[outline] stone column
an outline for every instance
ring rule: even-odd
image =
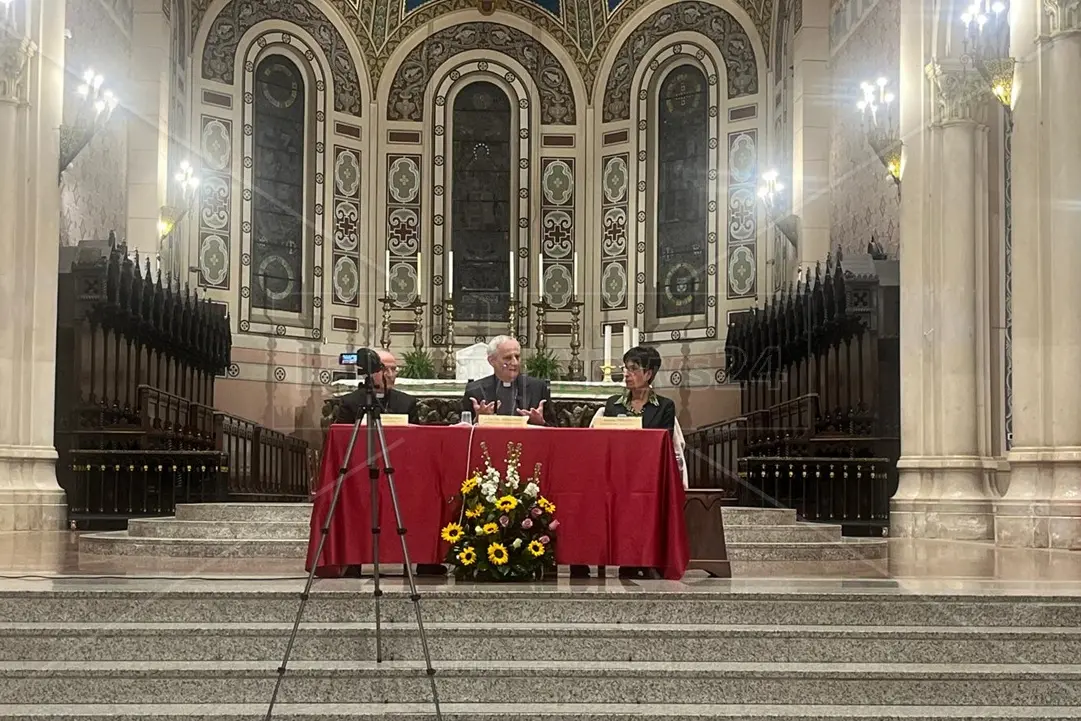
[[[1081,185],[1081,136],[1078,132],[1081,104],[1076,78],[1081,77],[1081,4],[1076,0],[1028,0],[1013,3],[1012,54],[1017,60],[1014,88],[1013,189],[1013,290],[1014,444],[1009,454],[1010,484],[1006,495],[996,503],[996,541],[1003,546],[1081,549],[1081,342],[1081,282],[1077,279],[1081,261],[1081,246],[1078,242],[1081,213],[1074,196]]]
[[[53,437],[56,317],[59,240],[59,127],[62,120],[65,4],[31,1],[21,5],[16,33],[0,31],[0,157],[13,160],[3,168],[1,183],[13,185],[18,192],[0,195],[0,258],[0,307],[5,308],[4,334],[0,339],[0,517],[0,531],[60,529],[66,518],[65,495],[56,482]]]
[[[981,264],[980,243],[987,244],[986,203],[986,137],[983,116],[990,96],[977,72],[952,58],[935,58],[926,27],[937,20],[929,3],[914,3],[901,9],[901,132],[904,144],[900,263],[901,283],[901,362],[902,456],[899,462],[899,490],[891,502],[891,535],[903,537],[982,539],[993,537],[993,515],[980,444],[980,369],[977,279]]]

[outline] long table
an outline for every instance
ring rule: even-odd
[[[441,527],[460,518],[459,488],[469,473],[483,468],[482,441],[488,447],[494,466],[503,472],[507,442],[521,443],[521,476],[530,477],[535,463],[542,463],[540,489],[557,507],[556,561],[563,564],[658,567],[667,579],[681,579],[690,558],[683,513],[684,493],[670,435],[664,430],[527,428],[387,426],[385,432],[412,563],[443,563],[447,546],[439,537]],[[314,557],[352,429],[349,425],[332,425],[327,435],[322,458],[320,484],[313,506],[307,568],[315,565],[320,576],[338,576],[349,566],[372,563],[371,499],[365,431],[358,437],[321,560]],[[381,475],[379,486],[381,528],[380,563],[403,562],[388,485]]]

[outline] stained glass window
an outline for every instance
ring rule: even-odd
[[[673,70],[664,80],[660,88],[658,100],[656,248],[657,296],[657,319],[704,313],[707,294],[706,251],[708,227],[708,87],[704,74],[696,66],[684,65]]]
[[[271,55],[260,61],[255,72],[253,122],[252,272],[252,307],[300,314],[302,308],[303,278],[305,147],[305,81],[297,65],[284,55]]]
[[[509,98],[503,90],[489,82],[475,82],[464,87],[455,97],[453,109],[452,216],[451,230],[454,253],[454,295],[456,319],[481,323],[505,322],[509,298],[509,260],[511,219],[511,108]]]

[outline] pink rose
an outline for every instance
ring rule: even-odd
[[[550,522],[549,526],[550,530],[554,530],[553,531],[557,529],[559,525],[559,521],[556,519],[554,519]]]
[[[509,527],[510,519],[507,515],[503,515],[499,520],[500,525],[504,527]]]
[[[545,535],[544,535],[539,538],[539,542],[545,545],[549,544],[550,540],[549,536]]]
[[[522,528],[527,529],[531,528],[533,525],[532,519],[527,518],[522,521]]]
[[[534,517],[538,517],[542,514],[542,510],[539,507],[535,506],[531,509],[530,513]]]

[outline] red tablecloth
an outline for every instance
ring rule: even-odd
[[[483,467],[480,442],[487,444],[494,466],[502,472],[508,440],[522,443],[521,475],[529,478],[536,462],[542,463],[541,492],[555,503],[558,521],[556,560],[560,564],[658,567],[668,579],[681,579],[690,556],[683,516],[684,493],[669,433],[662,430],[532,428],[520,429],[474,428],[471,444],[469,427],[386,427],[385,431],[412,563],[442,563],[448,546],[439,537],[440,528],[459,517],[458,491],[469,470]],[[362,427],[317,571],[322,576],[339,575],[345,566],[372,563],[371,515],[365,431]],[[352,429],[349,425],[333,425],[328,432],[322,459],[320,487],[314,501],[307,566],[310,570]],[[380,477],[381,521],[380,562],[397,564],[403,561],[387,483]]]

